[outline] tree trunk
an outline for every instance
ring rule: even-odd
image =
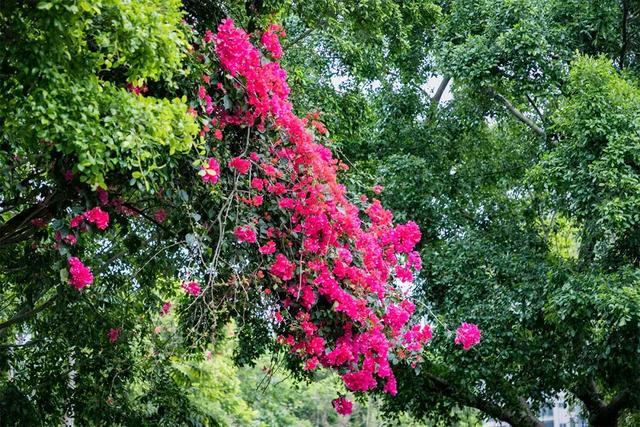
[[[595,414],[590,417],[590,422],[591,426],[596,427],[617,427],[618,423],[619,414],[619,410],[608,408],[610,407],[604,407],[599,411]]]

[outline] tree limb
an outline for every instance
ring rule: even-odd
[[[519,413],[515,413],[512,411],[487,400],[481,398],[471,393],[458,391],[446,380],[436,375],[427,372],[425,375],[433,385],[436,390],[442,394],[447,396],[464,405],[475,408],[485,413],[493,418],[506,422],[514,426],[533,427],[543,427],[543,425],[532,413],[525,401],[521,399],[521,403],[524,402],[523,412]]]
[[[289,50],[289,49],[297,44],[313,33],[314,29],[312,28],[308,28],[297,37],[289,42],[284,46],[285,50]]]
[[[444,93],[446,88],[450,82],[451,78],[450,76],[444,76],[443,79],[440,84],[434,95],[431,99],[431,107],[434,108],[439,105],[441,98]]]
[[[45,302],[40,305],[41,306],[30,308],[24,308],[10,319],[0,323],[0,332],[8,328],[13,325],[29,318],[44,310],[50,306],[56,301],[60,294],[55,294]]]
[[[625,65],[625,59],[626,53],[628,46],[628,32],[629,8],[629,4],[628,0],[622,0],[622,7],[623,8],[622,15],[622,43],[621,47],[619,60],[620,70],[624,69]]]
[[[512,105],[506,98],[494,90],[489,88],[489,94],[494,97],[500,100],[511,113],[513,115],[520,121],[526,125],[536,133],[540,136],[545,137],[546,135],[545,131]]]
[[[527,94],[526,93],[526,97],[529,102],[536,112],[542,123],[543,121],[544,123],[544,117],[541,111],[537,106],[533,99]]]

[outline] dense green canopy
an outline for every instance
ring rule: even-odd
[[[640,403],[640,6],[630,0],[579,0],[283,1],[24,1],[10,0],[0,3],[0,394],[0,417],[21,424],[59,424],[66,414],[85,424],[239,425],[255,423],[295,425],[302,410],[281,396],[273,396],[291,420],[277,419],[247,384],[258,383],[256,370],[235,372],[221,329],[231,317],[238,319],[236,361],[251,363],[270,348],[267,329],[249,300],[221,292],[215,296],[226,301],[204,316],[175,291],[175,277],[206,242],[199,242],[193,229],[204,230],[199,212],[217,213],[222,200],[214,193],[206,204],[192,184],[200,180],[185,153],[204,150],[195,121],[186,111],[198,60],[189,55],[190,35],[183,18],[201,33],[229,15],[250,31],[259,31],[275,21],[286,29],[283,60],[297,113],[319,111],[330,133],[332,149],[351,167],[344,177],[351,193],[379,197],[399,221],[414,220],[421,226],[424,267],[414,292],[418,312],[435,330],[419,368],[397,364],[398,396],[385,396],[383,410],[388,417],[409,415],[450,425],[470,408],[517,426],[541,426],[538,411],[562,392],[593,426],[633,425]],[[116,217],[112,228],[84,243],[85,256],[102,265],[99,289],[82,297],[60,281],[61,258],[49,250],[54,241],[30,220],[74,213],[97,202],[94,190],[106,182],[126,205],[140,214],[135,220]],[[454,351],[453,330],[466,319],[482,328],[483,342],[467,352]],[[129,339],[111,346],[105,333],[112,327],[122,327]],[[160,317],[156,307],[167,299],[176,303],[175,315]],[[124,89],[127,84],[149,87],[143,98]],[[207,347],[216,355],[214,369],[202,360]],[[234,378],[216,388],[218,369]],[[68,170],[81,177],[71,186],[64,177]],[[168,209],[166,222],[153,218],[158,209]],[[193,386],[201,374],[213,388]],[[380,197],[370,191],[375,183],[385,187]],[[326,411],[308,421],[319,424]]]

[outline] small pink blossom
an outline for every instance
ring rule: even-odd
[[[105,190],[101,188],[98,188],[97,191],[98,198],[100,205],[104,205],[108,204],[109,200],[108,192]]]
[[[317,368],[319,362],[318,358],[314,356],[315,357],[309,358],[311,359],[306,360],[305,364],[304,369],[308,371],[316,369],[316,366]]]
[[[145,93],[148,91],[148,87],[144,85],[142,86],[138,86],[131,84],[133,83],[128,83],[127,86],[127,90],[138,95],[142,95],[140,94]]]
[[[159,223],[163,223],[165,220],[167,216],[166,212],[164,209],[160,208],[154,213],[154,219]]]
[[[318,133],[325,135],[329,132],[328,131],[324,124],[321,122],[314,120],[311,123],[314,128],[318,131]]]
[[[252,197],[251,202],[252,205],[257,206],[261,206],[263,203],[263,196],[259,195],[255,195],[257,196]]]
[[[457,330],[456,333],[455,344],[462,344],[464,350],[468,350],[472,347],[480,342],[481,338],[481,332],[477,325],[464,322]]]
[[[212,31],[210,30],[206,30],[203,40],[204,43],[208,43],[214,41],[214,35]]]
[[[352,402],[345,398],[346,397],[340,396],[342,397],[337,398],[332,401],[332,404],[337,413],[344,416],[352,414],[352,406],[353,406]]]
[[[245,174],[249,171],[251,164],[249,160],[241,158],[242,157],[236,157],[229,161],[228,166],[231,168],[235,169],[241,174]]]
[[[275,262],[270,269],[270,273],[281,279],[287,281],[292,279],[294,274],[295,268],[295,264],[291,262],[282,254],[277,254]]]
[[[257,242],[257,236],[255,231],[250,226],[247,225],[243,226],[239,226],[234,230],[234,234],[240,242],[255,243]]]
[[[109,340],[111,343],[115,343],[119,338],[121,331],[122,333],[122,329],[123,328],[120,327],[116,328],[112,328],[108,331],[107,335]]]
[[[166,315],[170,312],[172,305],[172,303],[168,301],[162,305],[161,311],[161,315]]]
[[[107,229],[109,222],[109,215],[106,211],[105,213],[100,207],[96,207],[86,212],[85,212],[84,216],[88,222],[93,223],[101,230]]]
[[[374,185],[372,188],[373,192],[377,194],[380,194],[384,188],[383,186],[379,185]]]
[[[68,259],[69,270],[70,276],[69,283],[74,286],[77,290],[81,290],[85,287],[93,282],[93,276],[89,268],[88,268],[76,257],[72,257]]]
[[[77,243],[77,239],[75,235],[73,234],[69,234],[65,236],[64,239],[66,243],[72,246],[76,244]]]
[[[39,228],[43,228],[45,227],[47,223],[45,219],[43,218],[35,218],[30,221],[30,222],[34,227]]]
[[[295,202],[293,199],[284,197],[286,198],[279,199],[278,206],[281,208],[291,209],[295,208]]]
[[[264,187],[264,182],[262,179],[253,177],[251,181],[251,187],[254,189],[261,191]]]
[[[214,185],[218,182],[220,173],[220,168],[219,164],[215,158],[210,158],[207,165],[202,167],[201,170],[204,171],[204,175],[202,175],[202,181],[205,183],[209,183]]]
[[[70,222],[70,227],[73,228],[77,228],[83,221],[84,220],[84,216],[82,215],[78,215],[74,217],[73,217]]]
[[[187,283],[183,283],[181,286],[185,292],[195,297],[196,297],[200,294],[201,290],[200,284],[194,281],[192,281]]]
[[[260,253],[265,255],[272,254],[276,251],[276,245],[274,241],[270,240],[265,245],[260,247],[259,250]]]
[[[282,31],[282,26],[275,24],[271,24],[268,28],[261,36],[261,42],[267,51],[271,53],[274,58],[281,58],[283,53],[282,48],[280,44],[279,37],[284,35],[284,31]]]

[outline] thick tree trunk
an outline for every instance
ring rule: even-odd
[[[617,427],[620,414],[623,410],[629,407],[629,401],[631,394],[629,389],[625,389],[607,403],[603,400],[594,380],[589,380],[582,387],[574,393],[584,404],[589,414],[590,425],[594,427]]]
[[[619,411],[610,411],[605,409],[605,410],[600,411],[591,418],[590,424],[594,427],[617,427],[619,415]]]

